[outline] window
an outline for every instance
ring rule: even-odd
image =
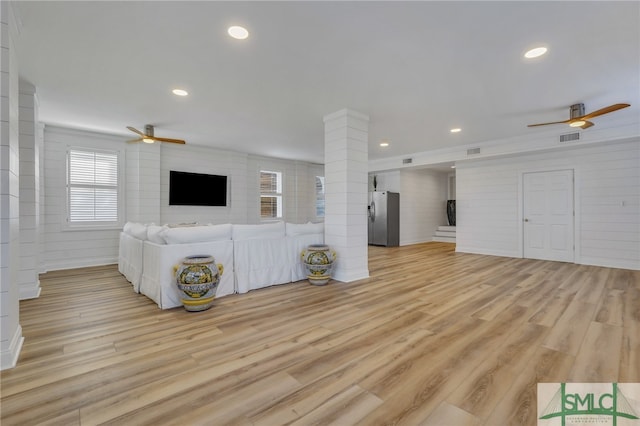
[[[273,171],[260,171],[260,214],[262,219],[275,219],[282,218],[282,173]]]
[[[316,217],[320,218],[325,216],[325,184],[324,180],[325,180],[324,176],[315,176],[315,186],[316,208]]]
[[[118,151],[107,151],[68,149],[67,168],[68,173],[67,182],[68,219],[69,225],[119,225],[119,204]]]

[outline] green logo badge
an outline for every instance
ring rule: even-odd
[[[636,383],[538,383],[538,426],[605,425],[619,426],[632,425],[640,425],[640,384]]]

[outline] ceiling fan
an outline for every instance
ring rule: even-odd
[[[578,127],[585,129],[594,125],[589,119],[631,106],[628,104],[615,104],[595,111],[585,115],[585,108],[583,103],[579,103],[570,106],[570,119],[562,121],[534,124],[528,125],[528,127],[533,127],[554,124],[568,124],[572,127]]]
[[[180,139],[175,139],[158,137],[154,136],[154,126],[150,125],[145,125],[145,129],[144,133],[130,126],[127,126],[127,129],[139,135],[140,137],[126,142],[139,142],[141,141],[147,143],[161,142],[165,142],[181,144],[185,144],[185,141]]]

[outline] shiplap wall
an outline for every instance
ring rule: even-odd
[[[252,156],[247,154],[188,145],[156,144],[127,145],[122,137],[51,126],[45,127],[44,173],[44,232],[41,244],[43,248],[41,259],[44,271],[110,263],[116,262],[120,228],[101,230],[70,230],[66,225],[65,187],[66,181],[66,151],[69,146],[121,150],[125,170],[124,174],[126,193],[125,220],[162,224],[191,222],[210,223],[256,223],[260,222],[258,205],[259,191],[258,172],[262,169],[282,171],[284,180],[285,220],[299,223],[315,220],[315,193],[314,180],[316,175],[324,175],[324,166],[302,162]],[[169,170],[228,175],[228,205],[224,207],[182,206],[168,206]]]
[[[573,169],[575,174],[575,223],[576,263],[633,269],[640,269],[640,138],[631,140],[586,146],[572,145],[571,149],[499,159],[470,162],[459,162],[457,169],[457,251],[516,257],[523,256],[522,242],[521,179],[523,173],[529,172]]]
[[[161,223],[184,223],[193,222],[218,224],[223,223],[247,223],[247,183],[246,178],[247,154],[238,153],[201,147],[185,145],[162,144],[161,149],[160,192],[160,201]],[[169,206],[169,182],[170,170],[227,176],[227,206]]]
[[[137,144],[127,144],[126,153],[126,190],[126,218],[130,221],[144,223],[160,223],[160,199],[158,195],[161,190],[160,164],[161,160],[161,144],[135,143]]]
[[[434,233],[438,226],[447,224],[446,213],[446,208],[448,173],[425,169],[419,170],[402,170],[400,196],[401,203],[400,220],[400,245],[406,245],[432,241]]]
[[[448,178],[448,173],[426,169],[402,170],[374,173],[370,173],[369,186],[371,191],[373,190],[372,177],[376,175],[378,191],[390,191],[400,193],[400,245],[406,245],[432,241],[435,230],[438,226],[447,224],[446,215],[446,206]]]
[[[66,202],[66,155],[68,147],[83,147],[124,151],[125,145],[122,138],[98,133],[81,131],[50,126],[46,126],[44,137],[44,188],[45,196],[44,235],[44,250],[42,260],[45,270],[63,269],[111,263],[117,260],[120,227],[102,230],[68,230]]]

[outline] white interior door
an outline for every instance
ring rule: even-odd
[[[528,258],[570,262],[574,262],[574,197],[573,170],[563,170],[559,171],[526,173],[523,176],[523,225],[524,257]]]

